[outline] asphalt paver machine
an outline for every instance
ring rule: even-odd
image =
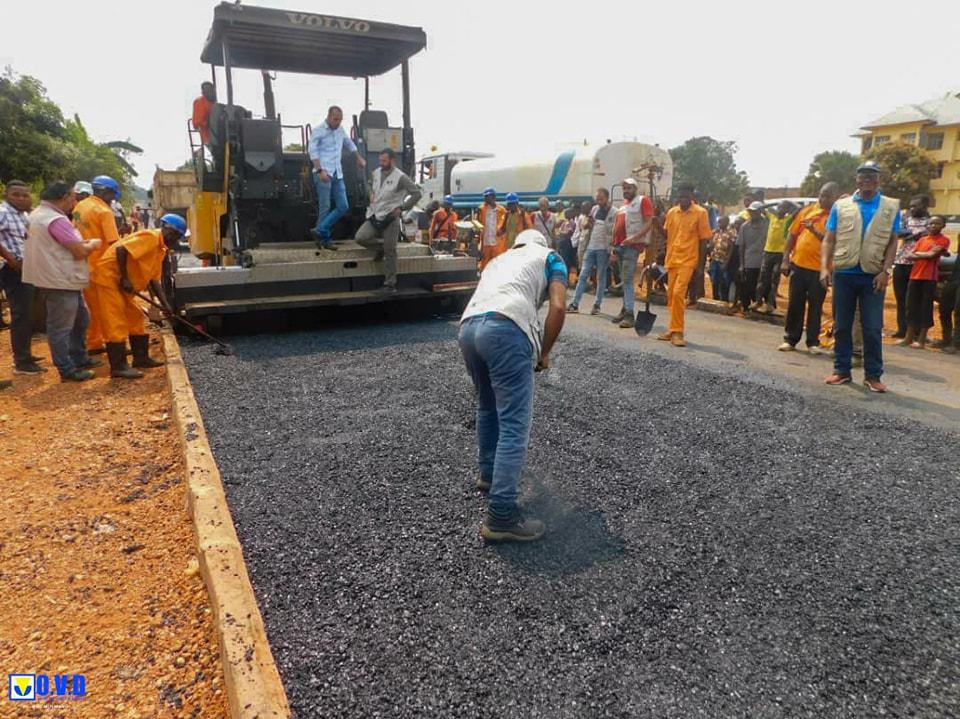
[[[215,85],[219,66],[225,82],[209,115],[209,137],[205,146],[191,123],[187,125],[198,183],[188,215],[191,250],[205,265],[189,267],[182,261],[173,276],[172,294],[177,311],[184,317],[214,324],[225,315],[257,311],[433,298],[463,302],[476,286],[477,271],[475,259],[432,252],[425,244],[401,242],[398,252],[398,293],[387,298],[377,291],[383,282],[383,263],[374,252],[351,241],[368,208],[370,173],[377,167],[379,151],[389,147],[396,152],[399,166],[413,178],[415,163],[414,135],[410,119],[409,58],[424,48],[427,40],[421,28],[223,2],[214,8],[214,21],[200,59],[210,65]],[[349,131],[368,166],[362,171],[352,157],[344,157],[343,168],[351,210],[334,228],[337,251],[319,249],[309,231],[317,221],[317,204],[308,153],[309,125],[285,125],[276,109],[272,84],[278,71],[354,78],[365,82],[364,108],[349,121]],[[402,82],[402,124],[392,125],[387,113],[370,107],[370,79],[400,67]],[[234,102],[233,72],[239,68],[259,71],[263,80],[264,111],[261,117]],[[297,139],[284,145],[284,133]]]

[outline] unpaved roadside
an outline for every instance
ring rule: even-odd
[[[86,698],[47,706],[9,704],[5,676],[0,694],[0,717],[13,708],[15,716],[102,717],[225,717],[226,706],[218,646],[206,590],[196,567],[193,532],[184,504],[183,463],[173,423],[164,369],[151,370],[142,381],[124,382],[108,380],[106,368],[98,368],[97,379],[80,385],[60,383],[44,341],[34,341],[34,353],[45,358],[50,371],[40,377],[15,376],[13,388],[0,392],[0,665],[0,673],[85,674]],[[0,379],[10,377],[9,334],[0,335]],[[153,354],[160,355],[159,344],[151,344]]]

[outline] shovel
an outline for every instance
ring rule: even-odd
[[[655,323],[657,316],[650,312],[650,298],[652,291],[652,277],[649,271],[646,274],[646,296],[645,309],[637,313],[634,328],[637,334],[642,337],[647,335],[652,329]]]
[[[203,330],[175,314],[170,313],[159,303],[148,296],[141,293],[136,293],[136,296],[162,312],[169,322],[174,320],[179,322],[204,338],[217,344],[216,354],[228,356],[233,355],[233,350],[230,345],[214,337]]]

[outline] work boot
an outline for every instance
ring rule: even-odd
[[[95,375],[92,371],[81,369],[76,369],[67,374],[61,375],[61,382],[82,382],[94,379]]]
[[[482,473],[477,475],[477,479],[475,485],[478,490],[482,492],[488,492],[492,484],[490,479],[484,477]]]
[[[632,312],[627,312],[625,311],[618,325],[621,328],[633,328],[635,325],[635,318]]]
[[[574,303],[572,303],[568,305],[566,312],[571,314],[575,314],[578,313],[578,305]]]
[[[132,366],[136,368],[156,368],[164,365],[164,362],[155,360],[149,356],[149,335],[130,335],[129,338],[133,359]]]
[[[611,323],[616,324],[620,323],[627,315],[625,308],[622,308],[620,312],[613,318],[611,319]]]
[[[127,379],[138,379],[143,377],[143,373],[136,369],[131,368],[127,363],[125,342],[107,343],[106,348],[106,352],[108,356],[111,370],[111,377]]]
[[[672,341],[673,333],[669,331],[666,331],[656,336],[656,339],[662,341]]]
[[[480,534],[486,541],[533,541],[542,537],[545,531],[545,526],[543,522],[537,519],[525,516],[519,509],[510,520],[499,520],[488,512],[481,526]]]

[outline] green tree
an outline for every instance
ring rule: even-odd
[[[828,182],[836,182],[844,193],[851,193],[855,188],[855,181],[856,169],[861,162],[860,158],[846,151],[826,151],[817,154],[811,163],[808,172],[801,185],[801,195],[809,197],[817,197],[822,185]]]
[[[865,158],[874,160],[880,164],[882,170],[881,177],[881,186],[883,194],[908,202],[912,197],[928,193],[930,181],[939,175],[939,166],[915,145],[899,142],[894,142],[875,147],[866,153]]]
[[[143,151],[129,140],[98,143],[91,139],[79,118],[65,119],[60,107],[47,97],[45,88],[39,80],[27,75],[18,75],[8,66],[0,76],[0,181],[18,178],[36,187],[56,179],[77,180],[104,174],[113,176],[126,190],[135,174],[128,157]]]
[[[686,183],[693,184],[702,199],[712,198],[723,204],[735,204],[750,187],[746,173],[737,169],[734,157],[736,150],[736,143],[732,141],[719,141],[707,136],[691,138],[681,145],[669,151],[673,164],[673,187]]]

